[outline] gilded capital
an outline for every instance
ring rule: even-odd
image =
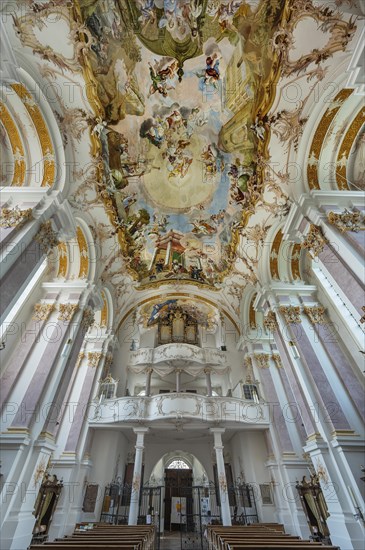
[[[324,316],[325,312],[325,308],[322,306],[316,306],[312,307],[304,307],[304,312],[308,317],[311,323],[314,324],[324,324],[326,321]]]
[[[3,207],[1,210],[0,227],[8,229],[9,228],[17,227],[19,228],[32,218],[32,207],[24,210],[20,210],[18,206],[11,209]]]
[[[59,313],[58,320],[65,321],[70,321],[74,314],[79,308],[78,304],[74,304],[67,303],[63,304],[59,304]]]
[[[277,368],[281,368],[283,367],[280,355],[278,354],[272,354],[272,358]]]
[[[300,308],[299,306],[280,306],[279,311],[284,317],[286,323],[289,324],[293,323],[297,324],[301,323]]]
[[[247,356],[248,357],[245,357],[244,361],[244,365],[248,370],[248,368],[252,368],[252,361],[251,357]]]
[[[52,311],[55,309],[55,304],[37,303],[34,307],[32,318],[32,320],[38,321],[42,321],[47,319]]]
[[[88,366],[96,369],[101,359],[103,354],[100,352],[88,352]]]
[[[324,247],[327,242],[327,240],[324,236],[320,227],[311,223],[309,231],[305,239],[301,244],[301,247],[306,249],[313,254],[311,254],[313,258],[318,256],[322,252]]]
[[[259,368],[269,368],[269,355],[265,353],[259,353],[261,354],[256,354],[254,355],[256,363]]]
[[[85,356],[85,353],[84,352],[80,352],[78,355],[77,360],[75,366],[76,370],[77,369],[79,368],[81,363]]]

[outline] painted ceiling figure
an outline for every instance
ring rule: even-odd
[[[240,231],[254,213],[257,204],[262,204],[265,185],[265,163],[270,161],[268,146],[274,124],[285,124],[285,117],[268,113],[275,97],[275,87],[280,71],[277,52],[274,46],[279,42],[278,29],[282,29],[281,17],[287,17],[285,0],[279,0],[270,6],[262,0],[254,7],[240,0],[210,1],[204,3],[193,0],[138,0],[135,4],[122,0],[118,5],[111,2],[101,4],[85,1],[80,3],[86,24],[95,40],[96,50],[89,55],[101,100],[106,112],[107,129],[100,128],[100,136],[107,145],[102,151],[105,170],[109,175],[108,192],[117,211],[117,220],[125,222],[119,229],[126,245],[123,253],[129,265],[140,265],[142,250],[144,270],[133,275],[143,285],[184,276],[188,279],[189,265],[177,260],[188,273],[176,267],[176,258],[170,257],[162,269],[161,257],[154,257],[161,243],[167,255],[170,230],[182,235],[181,243],[197,241],[196,251],[185,246],[186,259],[212,245],[216,252],[212,260],[217,269],[212,283],[211,264],[204,260],[198,267],[203,273],[198,279],[208,285],[223,280],[235,262]],[[144,219],[152,220],[157,210],[169,223],[141,222],[138,212],[146,212]],[[107,61],[100,64],[98,46],[107,56]],[[269,204],[266,208],[272,212],[283,207]],[[138,263],[125,255],[138,253]],[[118,38],[114,27],[119,20],[120,26]],[[205,216],[196,216],[201,209]],[[171,246],[180,246],[172,239]],[[199,41],[192,40],[199,34]]]

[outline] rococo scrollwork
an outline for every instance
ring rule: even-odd
[[[300,308],[299,306],[280,306],[279,311],[283,316],[287,324],[291,324],[292,323],[297,324],[301,323]]]
[[[55,304],[41,303],[37,303],[34,307],[32,318],[33,320],[38,321],[46,320],[49,316],[51,312],[55,309]]]
[[[17,206],[13,208],[1,208],[0,227],[8,229],[9,228],[17,227],[19,228],[32,218],[32,208],[21,210]]]
[[[36,236],[35,235],[35,240],[38,242],[43,253],[47,254],[51,251],[53,247],[57,246],[60,242],[56,232],[53,228],[51,219],[46,221],[47,222],[42,223],[38,232]]]
[[[341,213],[337,213],[332,211],[327,214],[327,218],[330,224],[334,225],[339,231],[343,233],[348,231],[357,232],[361,230],[365,230],[364,215],[359,211],[352,211],[352,212],[346,209]]]
[[[58,320],[66,322],[71,320],[73,316],[75,313],[79,308],[78,304],[63,303],[59,303],[59,311]]]
[[[273,332],[277,330],[278,326],[278,325],[275,313],[273,311],[269,311],[265,317],[263,323],[265,328],[269,331]]]
[[[322,306],[317,306],[309,307],[305,306],[303,309],[304,313],[307,315],[310,320],[312,324],[323,324],[326,322],[325,315],[325,308]]]
[[[327,240],[324,236],[321,228],[311,223],[309,231],[301,245],[301,247],[308,250],[311,254],[313,258],[317,257],[323,250],[327,242]]]

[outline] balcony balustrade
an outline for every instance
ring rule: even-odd
[[[227,354],[215,348],[201,348],[194,345],[182,343],[171,343],[152,348],[140,348],[139,350],[131,352],[129,362],[131,366],[146,364],[153,365],[167,361],[178,360],[193,363],[215,365],[225,365],[227,362]]]
[[[90,407],[89,420],[91,424],[102,424],[140,422],[154,422],[160,420],[178,419],[199,422],[241,423],[253,425],[267,425],[269,421],[269,409],[267,404],[229,397],[210,397],[194,394],[178,393],[151,396],[125,397],[103,401]]]

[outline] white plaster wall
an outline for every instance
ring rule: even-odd
[[[128,452],[130,444],[123,433],[112,430],[103,430],[95,430],[93,440],[91,451],[91,458],[92,466],[88,480],[89,483],[97,483],[99,486],[97,503],[93,514],[82,513],[82,517],[81,521],[99,521],[101,512],[104,494],[105,486],[111,482],[115,473],[123,479]]]
[[[232,459],[233,477],[238,477],[243,472],[246,483],[252,484],[254,488],[257,508],[260,522],[276,522],[275,511],[275,505],[263,505],[259,488],[259,484],[269,483],[271,481],[269,472],[265,465],[268,453],[264,433],[260,431],[253,431],[249,432],[239,432],[234,435],[230,442],[230,446]]]

